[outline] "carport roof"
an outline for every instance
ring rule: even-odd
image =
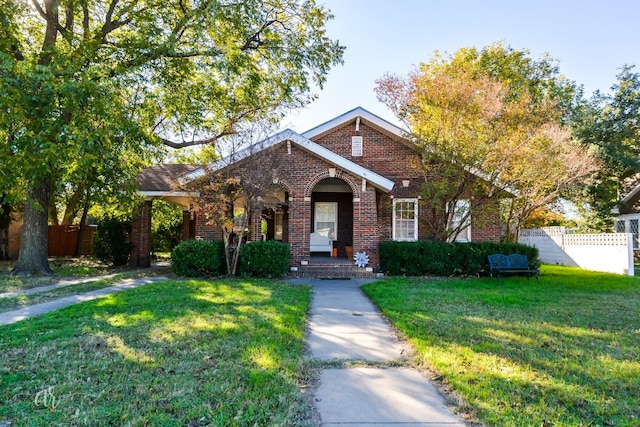
[[[180,177],[201,167],[197,165],[179,164],[158,164],[147,168],[138,175],[137,182],[137,189],[143,194],[150,192],[159,192],[166,193],[176,190],[176,184]]]

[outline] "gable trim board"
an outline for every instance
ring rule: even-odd
[[[397,139],[408,140],[410,135],[409,132],[360,107],[357,107],[349,111],[307,131],[301,134],[304,137],[310,139],[317,137],[335,129],[335,128],[359,119]]]
[[[388,192],[392,190],[394,186],[394,182],[339,155],[297,133],[290,129],[286,129],[266,139],[217,161],[205,167],[199,168],[182,176],[178,182],[183,185],[202,177],[208,174],[240,161],[254,154],[267,149],[285,141],[291,141],[304,150],[326,161],[331,164],[367,181],[377,188],[383,191]]]

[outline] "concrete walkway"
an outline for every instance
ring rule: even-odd
[[[144,277],[136,279],[126,279],[115,285],[84,293],[65,297],[11,311],[0,313],[0,325],[5,325],[14,323],[27,318],[57,310],[77,303],[97,299],[113,293],[131,289],[147,284],[165,280],[168,278],[164,276],[155,276],[151,277]]]
[[[0,298],[5,298],[25,295],[29,295],[79,284],[83,284],[105,279],[112,278],[122,274],[135,274],[143,272],[148,273],[165,269],[170,269],[171,266],[170,261],[160,261],[152,264],[151,267],[135,270],[131,270],[96,276],[91,276],[75,278],[51,278],[51,284],[32,288],[0,293]]]
[[[319,384],[314,397],[315,404],[323,426],[348,426],[366,427],[401,426],[462,427],[466,424],[446,407],[444,398],[432,384],[418,371],[407,368],[381,368],[360,367],[344,369],[323,369],[320,375]],[[308,346],[312,357],[321,361],[350,360],[354,359],[373,362],[390,362],[400,360],[411,350],[401,343],[375,307],[359,288],[365,281],[355,279],[343,280],[297,279],[293,283],[309,283],[312,287],[312,296],[311,314],[308,327]]]

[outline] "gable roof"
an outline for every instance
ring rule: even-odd
[[[615,207],[613,207],[611,213],[615,215],[633,214],[638,212],[637,208],[634,207],[640,199],[640,184],[637,184],[629,190],[629,192],[623,197],[619,199]]]
[[[200,167],[199,165],[179,164],[156,164],[145,169],[137,176],[137,187],[139,191],[144,193],[151,192],[161,192],[165,193],[175,190],[175,183],[179,177],[187,173],[191,172]]]
[[[303,133],[302,136],[310,139],[324,135],[345,124],[350,124],[359,119],[364,123],[372,127],[396,140],[413,147],[414,142],[409,131],[403,129],[372,113],[361,107],[357,107],[349,111]],[[491,177],[486,173],[474,167],[465,167],[466,171],[486,181],[491,181]],[[511,195],[516,195],[519,191],[499,183],[495,183],[499,188]]]
[[[266,139],[217,161],[205,167],[201,167],[183,175],[180,180],[180,184],[185,184],[199,178],[204,176],[210,172],[219,170],[226,166],[233,164],[256,153],[267,149],[285,141],[291,141],[302,149],[322,159],[335,166],[347,171],[356,176],[365,179],[375,187],[386,192],[391,191],[394,185],[394,182],[337,154],[301,135],[290,129],[286,129]]]
[[[349,111],[326,122],[307,131],[301,134],[306,138],[311,139],[322,135],[342,125],[353,122],[359,118],[365,123],[390,136],[395,139],[408,139],[409,133],[405,130],[385,120],[361,107],[357,107]]]

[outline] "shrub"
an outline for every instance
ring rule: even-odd
[[[240,251],[240,271],[242,275],[261,277],[280,277],[287,274],[291,254],[289,245],[275,240],[268,241],[259,241],[249,243],[243,246]]]
[[[170,252],[182,241],[183,225],[180,223],[175,223],[171,224],[160,224],[156,230],[152,230],[152,248],[153,252]]]
[[[183,212],[181,207],[175,204],[161,200],[154,200],[153,205],[153,213],[151,221],[152,252],[169,252],[182,241],[183,225]]]
[[[127,265],[130,253],[133,247],[129,236],[131,229],[131,220],[126,218],[106,217],[98,222],[98,227],[95,240],[95,253],[97,258],[106,263],[116,266]]]
[[[539,265],[537,248],[517,243],[484,242],[480,243],[436,242],[419,241],[411,242],[384,241],[379,244],[382,269],[388,274],[413,276],[428,275],[447,276],[484,275],[489,273],[488,255],[495,253],[509,254],[518,253],[525,255],[533,266]]]
[[[194,277],[198,277],[208,275],[219,275],[223,270],[224,264],[223,260],[224,252],[224,243],[219,241],[187,240],[180,243],[172,250],[171,261],[172,271],[179,276]]]

